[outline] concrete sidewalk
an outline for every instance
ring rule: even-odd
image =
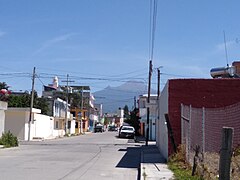
[[[169,180],[174,179],[174,176],[172,171],[168,169],[166,162],[166,161],[160,153],[155,143],[156,142],[150,142],[149,141],[148,146],[143,145],[142,147],[141,156],[140,175],[140,179],[143,180],[161,180],[159,179]]]

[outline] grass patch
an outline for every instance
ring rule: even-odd
[[[196,175],[197,176],[192,176],[192,170],[189,164],[187,162],[186,164],[185,155],[184,147],[182,146],[181,145],[178,149],[178,152],[170,157],[168,163],[168,165],[169,169],[173,171],[174,175],[177,180],[203,180],[202,178]]]

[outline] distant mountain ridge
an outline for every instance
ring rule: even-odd
[[[96,98],[96,102],[94,103],[102,103],[103,105],[103,111],[106,112],[112,112],[112,113],[117,111],[120,106],[122,108],[126,105],[128,105],[130,111],[134,105],[134,97],[138,98],[139,95],[146,94],[148,89],[146,84],[143,83],[145,82],[135,81],[129,81],[119,86],[115,87],[113,87],[109,86],[102,90],[93,93],[95,98]],[[156,92],[152,90],[151,94]]]

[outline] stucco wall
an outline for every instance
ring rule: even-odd
[[[168,113],[168,83],[167,83],[161,93],[159,103],[159,121],[157,121],[156,133],[156,141],[159,151],[161,152],[165,159],[168,159],[168,135],[167,126],[165,122],[165,114]]]
[[[0,136],[1,138],[3,131],[4,133],[5,119],[5,111],[7,108],[7,102],[1,101],[0,102]]]
[[[28,122],[29,120],[29,108],[9,108],[6,112],[6,116],[5,131],[9,130],[16,136],[21,140],[28,140],[29,126]],[[41,110],[33,108],[33,112],[31,126],[30,136],[30,140],[31,140],[35,137],[40,138],[45,138],[43,139],[50,138],[54,138],[54,122],[53,117],[48,116],[40,114]]]
[[[34,129],[32,132],[32,136],[35,137],[39,137],[44,138],[44,139],[53,137],[54,121],[53,117],[48,116],[40,114],[34,114],[34,121],[33,125]]]
[[[5,132],[10,131],[21,140],[25,140],[25,134],[24,136],[25,128],[25,123],[26,113],[24,112],[14,112],[10,110],[8,110],[6,111],[5,128]]]

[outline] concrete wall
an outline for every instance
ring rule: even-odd
[[[29,108],[9,108],[6,112],[6,116],[5,131],[9,130],[16,136],[21,140],[28,140],[29,126],[28,122],[29,120]],[[31,125],[30,138],[31,141],[34,138],[44,138],[42,139],[53,138],[57,136],[54,136],[54,122],[53,117],[48,116],[40,114],[41,110],[33,108],[33,112]]]
[[[13,108],[9,108],[6,112],[5,127],[5,132],[10,131],[14,135],[18,137],[18,139],[23,140],[25,140],[25,122],[27,121],[26,116],[27,116],[26,112],[22,111],[15,111],[11,109]]]
[[[7,110],[7,104],[8,106],[7,102],[1,101],[0,102],[0,136],[1,138],[3,131],[4,133],[4,127],[5,129],[4,125],[5,127],[5,110]]]
[[[34,114],[34,123],[32,125],[33,128],[32,133],[32,137],[40,137],[45,139],[54,137],[53,136],[54,122],[54,121],[53,117],[48,116],[40,114]]]
[[[159,119],[156,123],[156,143],[160,152],[161,152],[165,159],[168,159],[168,132],[164,114],[168,113],[168,87],[169,89],[168,83],[167,83],[161,93],[159,103]]]

